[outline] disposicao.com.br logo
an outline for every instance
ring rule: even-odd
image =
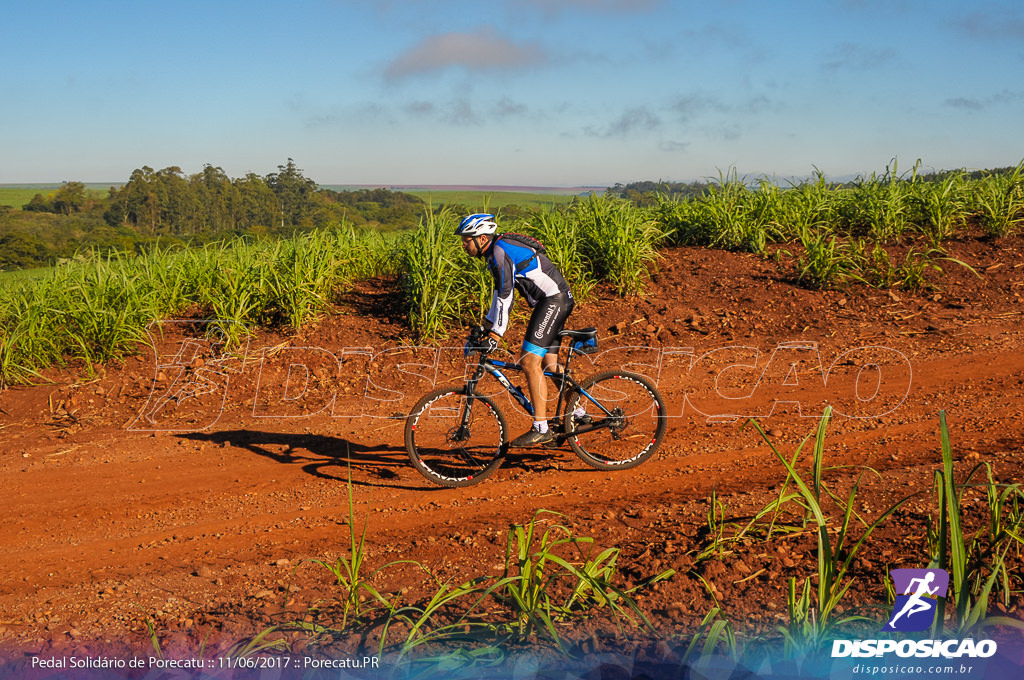
[[[892,615],[883,630],[889,631],[910,632],[927,630],[931,626],[936,614],[938,598],[947,596],[949,576],[947,571],[940,569],[896,569],[889,572],[897,593],[892,611]]]
[[[896,569],[890,571],[896,594],[891,615],[882,631],[887,632],[917,632],[927,630],[940,613],[938,609],[938,598],[944,598],[948,593],[949,573],[941,569]],[[834,640],[831,657],[880,657],[893,652],[899,657],[986,658],[993,656],[997,650],[997,643],[992,640],[954,639],[942,640],[927,639],[917,640]]]

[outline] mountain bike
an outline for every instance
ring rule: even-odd
[[[560,331],[559,338],[571,340],[563,371],[543,373],[559,388],[554,418],[548,421],[556,437],[544,447],[557,448],[567,442],[574,453],[585,463],[600,470],[625,470],[641,464],[656,453],[665,435],[667,420],[663,399],[655,386],[648,378],[635,373],[619,370],[604,371],[578,382],[572,375],[571,364],[573,356],[597,352],[597,331],[593,328]],[[524,391],[511,383],[504,371],[523,372],[518,364],[490,358],[482,344],[482,329],[475,329],[466,345],[466,355],[476,352],[480,356],[475,370],[464,386],[440,388],[425,395],[414,405],[406,420],[405,443],[412,465],[429,481],[445,487],[463,487],[481,482],[502,466],[509,446],[508,426],[504,413],[492,397],[478,391],[478,382],[488,373],[532,416],[535,409]]]

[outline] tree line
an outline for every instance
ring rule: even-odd
[[[122,252],[141,252],[153,247],[180,244],[197,245],[244,236],[270,238],[345,224],[383,229],[411,228],[418,224],[428,207],[421,198],[381,188],[339,192],[321,188],[290,160],[267,175],[248,174],[239,178],[229,178],[222,169],[208,164],[199,172],[187,176],[177,165],[158,170],[145,166],[135,170],[124,185],[110,188],[105,198],[89,191],[82,182],[65,182],[51,195],[37,194],[20,210],[0,205],[0,270],[48,266],[85,248]],[[701,199],[725,182],[725,179],[691,182],[642,181],[610,186],[605,193],[642,207],[658,206],[663,196],[676,200]],[[886,170],[885,182],[920,181],[937,183],[952,173],[943,171],[923,175],[916,164],[910,177]],[[530,217],[528,210],[510,204],[501,208],[503,218]],[[1014,167],[960,174],[968,178],[1012,174]],[[856,182],[830,183],[831,188],[855,187]],[[455,212],[467,212],[466,206],[449,206]]]
[[[195,245],[245,235],[256,237],[288,236],[298,232],[346,224],[383,229],[409,228],[417,225],[427,205],[417,196],[385,189],[365,189],[342,192],[321,188],[289,159],[274,172],[263,176],[252,173],[232,179],[220,168],[208,164],[199,172],[187,176],[177,165],[158,170],[145,166],[134,171],[124,185],[110,188],[107,197],[98,198],[89,192],[81,181],[64,182],[52,195],[37,194],[19,211],[8,208],[0,211],[0,270],[46,266],[83,248],[139,252],[157,244],[190,243]]]

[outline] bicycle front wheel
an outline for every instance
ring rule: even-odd
[[[427,394],[416,403],[406,421],[405,434],[406,448],[412,464],[428,481],[447,487],[463,487],[481,482],[501,466],[507,447],[507,426],[503,414],[489,397],[478,395],[467,396],[464,388],[443,388]]]
[[[622,470],[637,466],[656,453],[667,429],[667,417],[662,397],[652,382],[642,375],[620,371],[609,371],[595,375],[583,383],[569,398],[563,418],[569,444],[576,455],[587,464],[602,470]],[[586,416],[573,415],[579,407],[586,411]]]

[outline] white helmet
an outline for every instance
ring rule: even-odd
[[[497,229],[497,225],[494,220],[494,215],[490,214],[479,213],[466,216],[460,223],[455,232],[456,235],[466,237],[494,234]]]

